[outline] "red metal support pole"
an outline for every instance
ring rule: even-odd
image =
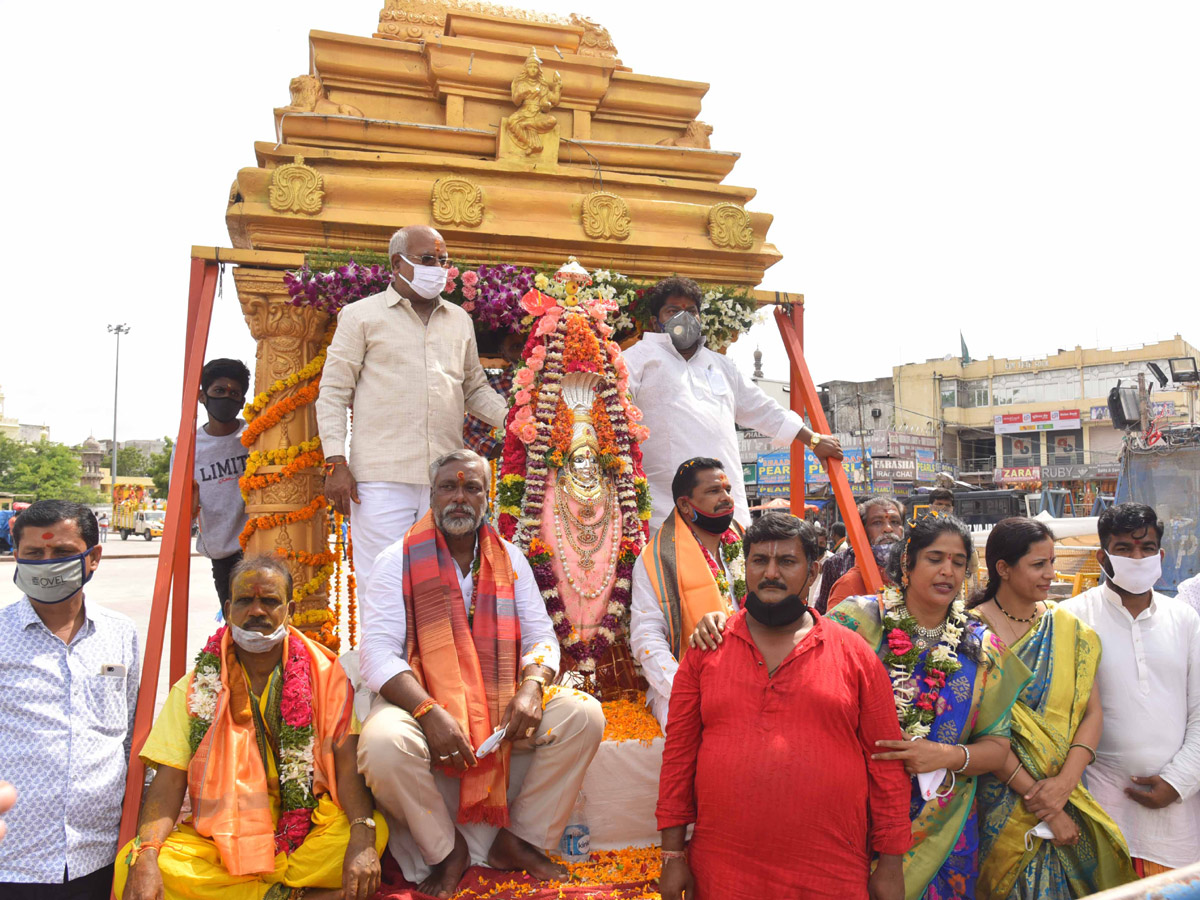
[[[147,638],[144,646],[138,701],[136,709],[119,838],[121,847],[134,836],[142,795],[144,768],[139,755],[152,723],[166,631],[168,605],[173,606],[170,670],[173,682],[186,671],[188,576],[195,440],[196,403],[217,282],[218,267],[215,262],[192,259],[181,415],[171,474],[166,518],[158,562]],[[172,603],[171,590],[173,580],[176,592]]]
[[[877,593],[882,590],[882,579],[856,506],[849,480],[841,464],[836,461],[824,460],[834,494],[847,528],[847,532],[868,592]],[[791,363],[792,383],[799,386],[802,401],[806,406],[814,430],[824,433],[829,433],[829,427],[812,378],[805,361],[799,335],[792,318],[782,307],[775,307],[775,318]]]
[[[793,515],[804,519],[806,500],[806,449],[802,442],[793,441],[791,448],[790,483],[790,508]],[[806,415],[803,395],[794,367],[791,371],[789,396],[790,408],[802,418]],[[802,351],[803,345],[803,319],[804,309],[802,301],[791,305],[791,320]]]

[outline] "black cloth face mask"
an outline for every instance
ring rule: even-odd
[[[242,406],[242,402],[228,397],[206,397],[205,406],[211,418],[220,423],[225,424],[232,422],[237,418]]]
[[[797,594],[789,595],[779,602],[770,604],[764,602],[753,592],[749,592],[744,599],[743,605],[748,614],[761,624],[769,628],[779,628],[791,625],[799,621],[809,608],[804,598]]]
[[[691,522],[710,534],[723,535],[730,527],[733,517],[733,511],[719,516],[710,516],[693,508]]]

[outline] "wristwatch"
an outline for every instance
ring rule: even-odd
[[[371,817],[364,817],[355,819],[350,822],[350,826],[352,827],[356,825],[363,825],[369,828],[370,830],[375,831],[377,827],[375,820]]]
[[[811,437],[809,441],[810,446],[815,450],[818,446],[820,442],[822,436],[814,431],[811,433]]]
[[[527,675],[522,680],[522,685],[526,682],[531,681],[536,682],[544,692],[546,684],[546,677],[539,675]]]

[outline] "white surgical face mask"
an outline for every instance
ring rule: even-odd
[[[237,646],[251,653],[263,653],[271,650],[278,646],[284,639],[287,633],[287,623],[285,622],[269,635],[243,629],[235,625],[230,625],[232,639]]]
[[[1137,595],[1149,592],[1161,578],[1161,553],[1138,559],[1109,554],[1105,554],[1112,569],[1112,582],[1127,592]]]
[[[92,573],[88,572],[86,560],[90,550],[72,557],[38,560],[27,560],[17,559],[13,582],[24,594],[34,600],[46,604],[56,604],[68,599],[80,590],[90,580]]]
[[[396,276],[406,283],[420,296],[427,300],[431,300],[437,297],[444,291],[447,281],[446,270],[438,266],[426,266],[415,263],[406,256],[401,256],[413,267],[413,280],[409,280],[396,271]]]

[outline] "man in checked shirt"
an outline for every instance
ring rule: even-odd
[[[12,531],[16,564],[15,583],[24,596],[0,610],[0,772],[18,791],[17,805],[5,816],[7,831],[0,854],[0,898],[15,900],[107,900],[111,887],[141,663],[135,627],[131,619],[84,600],[84,586],[97,570],[101,555],[98,521],[86,506],[58,500],[39,500],[13,520]]]

